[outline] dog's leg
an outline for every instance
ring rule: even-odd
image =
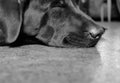
[[[17,38],[19,34],[20,29],[22,21],[22,18],[20,9],[20,5],[17,0],[0,0],[0,43],[10,43],[14,42]]]

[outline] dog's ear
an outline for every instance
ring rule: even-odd
[[[24,32],[29,35],[34,36],[39,32],[41,24],[42,22],[42,26],[44,24],[46,24],[41,21],[43,17],[49,8],[50,4],[52,0],[31,0],[28,6],[28,7],[25,12],[24,17]]]
[[[19,0],[0,0],[0,43],[4,43],[2,42],[6,43],[10,43],[14,42],[17,38],[19,34],[22,21],[21,11],[19,2],[17,1]]]

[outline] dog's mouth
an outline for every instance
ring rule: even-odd
[[[90,34],[87,34],[87,36],[83,37],[76,34],[71,34],[73,33],[69,34],[69,35],[65,37],[63,41],[64,45],[75,47],[94,47],[97,43],[101,37],[101,35],[95,38]]]

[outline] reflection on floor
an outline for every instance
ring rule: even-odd
[[[108,31],[104,34],[103,38],[104,36],[104,39],[100,41],[98,45],[97,44],[97,48],[99,52],[101,57],[102,65],[100,69],[98,69],[98,72],[96,74],[96,82],[94,83],[120,83],[120,23],[118,22],[114,22],[110,23],[104,23],[100,25],[103,25],[108,28]]]

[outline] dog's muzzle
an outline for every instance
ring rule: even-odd
[[[89,30],[83,33],[86,34],[84,36],[79,34],[79,33],[72,32],[67,35],[64,39],[63,41],[65,45],[71,46],[70,45],[74,47],[94,47],[97,43],[101,37],[104,33],[106,29],[102,27],[102,28],[97,29],[97,28],[92,26],[88,28],[90,29]]]

